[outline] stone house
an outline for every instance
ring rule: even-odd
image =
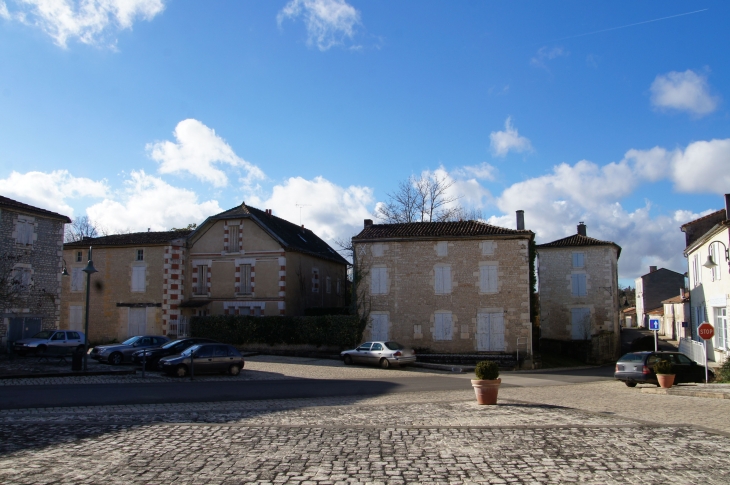
[[[41,330],[58,328],[61,296],[61,277],[63,266],[62,249],[65,224],[72,221],[66,216],[0,196],[0,275],[2,279],[0,291],[0,349],[5,349],[14,341],[31,336]]]
[[[181,318],[185,323],[192,315],[303,315],[306,308],[344,308],[348,262],[312,231],[275,216],[270,209],[263,211],[244,204],[208,218],[186,239],[185,278],[179,294]]]
[[[86,274],[81,271],[87,265],[89,247],[93,247],[92,259],[98,272],[91,275],[89,310],[89,339],[96,342],[117,340],[121,341],[131,336],[143,334],[166,335],[177,321],[178,310],[172,310],[167,295],[175,295],[181,286],[182,268],[180,261],[184,258],[184,243],[191,230],[130,233],[91,238],[65,244],[63,250],[69,276],[64,278],[62,286],[61,328],[83,331],[86,295]]]
[[[480,352],[513,353],[517,350],[532,355],[532,325],[530,319],[530,275],[529,246],[534,239],[534,233],[524,229],[522,211],[518,211],[518,230],[507,229],[476,221],[375,224],[366,218],[363,230],[353,238],[355,280],[359,311],[369,319],[363,339],[394,340],[404,345],[428,349],[437,353],[469,353]]]
[[[662,302],[667,299],[674,297],[681,289],[685,288],[685,278],[683,274],[663,268],[658,268],[655,266],[650,266],[650,272],[640,277],[635,280],[636,292],[636,299],[637,327],[649,328],[649,312],[652,310],[663,308]]]
[[[730,293],[730,259],[728,255],[728,246],[730,246],[730,221],[727,216],[730,212],[730,194],[725,194],[725,208],[683,225],[680,229],[685,233],[687,245],[683,253],[688,258],[692,339],[701,342],[697,334],[697,328],[700,323],[708,322],[714,326],[716,336],[707,342],[707,359],[718,365],[730,356],[730,326],[728,322],[728,308]]]
[[[673,340],[678,340],[682,338],[691,338],[690,313],[690,305],[689,292],[685,292],[682,288],[679,295],[663,301],[663,318],[660,333],[671,338]]]
[[[540,300],[540,319],[541,339],[566,340],[590,340],[596,335],[609,332],[618,340],[619,335],[620,305],[618,287],[618,261],[622,248],[613,242],[587,237],[586,224],[580,223],[577,227],[577,234],[558,240],[536,246],[538,257],[538,273]]]

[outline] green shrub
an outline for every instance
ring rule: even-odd
[[[261,317],[221,315],[217,316],[196,316],[191,319],[191,336],[207,338],[234,345],[255,344],[278,345],[276,344],[326,346],[342,348],[352,348],[361,342],[365,324],[356,316],[331,315],[298,317],[280,316],[265,316]]]
[[[726,359],[721,367],[720,367],[716,377],[716,382],[730,383],[730,359]]]
[[[657,374],[669,375],[674,374],[673,364],[670,361],[666,360],[661,360],[654,364],[653,371]]]
[[[499,378],[499,368],[497,363],[493,361],[481,361],[476,364],[475,371],[476,376],[478,380],[493,380]]]

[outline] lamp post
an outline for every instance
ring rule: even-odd
[[[90,247],[88,253],[88,264],[82,271],[87,274],[86,291],[85,325],[84,336],[84,363],[83,367],[84,371],[88,371],[88,335],[89,313],[90,284],[91,274],[98,272],[93,265],[92,256],[92,247]]]

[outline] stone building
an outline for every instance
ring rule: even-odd
[[[83,331],[86,293],[86,274],[82,272],[88,261],[88,248],[93,247],[92,259],[98,272],[91,275],[89,314],[89,339],[94,342],[121,341],[131,336],[143,334],[165,335],[176,322],[180,311],[172,309],[168,300],[180,294],[185,238],[190,234],[190,230],[174,231],[130,233],[91,238],[66,244],[63,250],[69,276],[64,278],[62,287],[61,328]]]
[[[0,342],[0,348],[5,349],[14,341],[31,336],[41,330],[58,328],[61,296],[61,275],[63,267],[62,249],[65,224],[72,221],[66,216],[0,196],[0,279]]]
[[[524,229],[522,211],[518,211],[518,230],[497,227],[477,221],[376,224],[366,219],[364,229],[352,239],[354,249],[356,289],[360,313],[367,314],[369,320],[363,339],[394,340],[406,345],[441,353],[506,352],[513,353],[518,349],[532,355],[532,325],[530,319],[530,278],[529,245],[534,239],[534,233]]]
[[[589,340],[601,333],[611,332],[617,339],[619,332],[620,309],[618,290],[618,260],[622,249],[617,244],[588,237],[585,224],[579,223],[577,234],[545,244],[537,245],[539,290],[540,296],[540,326],[542,339],[567,340]]]
[[[682,338],[691,338],[690,313],[690,304],[689,293],[682,288],[679,295],[663,301],[663,318],[660,333],[674,340],[678,340]]]
[[[640,277],[635,280],[636,294],[636,301],[637,323],[639,327],[649,328],[649,312],[656,309],[663,308],[663,301],[677,295],[679,291],[685,287],[685,276],[674,271],[654,266],[650,266],[650,272]]]
[[[89,239],[66,245],[64,252],[71,276],[63,285],[63,328],[79,328],[83,323],[83,307],[85,295],[85,274],[80,272],[87,263],[86,252],[93,245],[93,262],[99,272],[91,276],[90,326],[89,331],[91,340],[120,340],[144,333],[175,337],[187,335],[189,318],[194,315],[302,315],[307,307],[344,307],[347,261],[311,231],[274,216],[269,209],[265,211],[243,205],[208,218],[196,230],[132,233]]]

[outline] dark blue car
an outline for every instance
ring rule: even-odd
[[[705,382],[705,366],[696,363],[682,353],[665,351],[655,352],[647,351],[643,352],[634,352],[626,354],[619,359],[616,364],[614,378],[623,382],[629,387],[634,387],[639,383],[653,384],[659,386],[658,381],[653,369],[654,365],[660,360],[667,360],[673,364],[675,376],[674,384],[689,383],[698,383]],[[708,377],[711,382],[714,378],[713,371],[708,371]]]

